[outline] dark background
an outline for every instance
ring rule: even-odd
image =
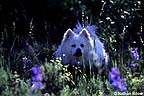
[[[128,21],[132,23],[130,27],[131,28],[128,28],[129,33],[134,35],[134,37],[138,34],[136,34],[140,29],[140,23],[143,27],[143,2],[139,5],[135,2],[138,0],[134,1],[125,0],[121,1],[117,0],[115,1],[120,1],[114,4],[111,4],[109,0],[105,0],[106,4],[105,9],[104,7],[105,11],[100,17],[100,14],[102,11],[103,0],[70,0],[72,1],[64,0],[16,0],[10,1],[12,0],[1,0],[0,3],[0,18],[1,22],[0,27],[0,31],[3,32],[5,27],[6,28],[8,33],[11,34],[15,32],[17,36],[18,35],[23,36],[27,36],[30,30],[30,24],[31,22],[33,26],[34,25],[32,32],[34,35],[34,37],[38,38],[40,40],[48,35],[50,35],[52,42],[54,42],[58,40],[63,34],[67,28],[71,27],[75,27],[74,26],[78,20],[81,22],[82,14],[82,10],[84,10],[86,14],[84,15],[88,16],[92,16],[91,17],[94,23],[98,21],[98,19],[102,19],[104,21],[107,16],[111,17],[110,16],[109,14],[111,13],[111,15],[115,15],[115,21],[119,19],[118,16],[120,16],[120,11],[118,14],[117,10],[122,9],[124,9],[123,3],[127,6],[125,10],[129,9],[133,9],[139,6],[140,7],[139,10],[132,11],[131,14],[134,17]],[[118,31],[122,31],[121,27],[119,27]],[[137,5],[134,6],[134,4],[137,4]],[[14,29],[16,30],[14,32],[13,28]],[[123,22],[122,19],[121,22]],[[120,23],[119,26],[121,26]]]
[[[144,45],[143,40],[144,42],[144,34],[143,30],[144,24],[144,7],[143,0],[0,0],[0,47],[3,48],[3,54],[6,56],[16,54],[22,49],[26,50],[27,46],[27,42],[33,46],[32,42],[35,41],[39,42],[41,44],[48,44],[50,49],[54,45],[60,44],[63,34],[68,28],[73,28],[77,22],[86,23],[83,21],[88,21],[88,23],[97,24],[99,33],[101,39],[104,43],[107,49],[110,54],[114,52],[113,48],[118,49],[117,53],[121,51],[121,47],[127,50],[129,45],[132,46],[144,49],[143,47]],[[127,26],[124,35],[123,33],[123,29]],[[117,41],[113,43],[110,38]],[[84,16],[82,16],[82,12],[84,12]],[[111,20],[107,19],[108,16]],[[116,23],[112,24],[112,21]],[[51,54],[54,50],[51,50]],[[86,19],[88,16],[88,20]]]

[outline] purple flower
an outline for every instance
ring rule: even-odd
[[[28,58],[26,56],[22,58],[23,63],[24,62],[27,62]]]
[[[112,68],[111,71],[111,73],[116,75],[120,75],[120,72],[118,68]]]
[[[42,83],[43,78],[42,77],[42,71],[40,66],[35,66],[31,68],[31,77],[32,75],[31,84],[32,85],[31,88],[32,94],[36,89],[40,89],[44,88],[44,85]]]
[[[122,92],[127,92],[126,83],[124,79],[120,79],[120,80],[112,82],[112,84],[111,84],[114,88],[116,91],[118,89]]]
[[[33,75],[32,78],[33,81],[42,81],[42,74],[36,74],[38,75]]]
[[[136,67],[138,65],[133,61],[131,61],[130,66],[132,67]]]
[[[22,60],[24,63],[24,67],[27,68],[28,68],[31,62],[30,58],[29,60],[25,55],[22,59]]]
[[[130,63],[130,67],[136,67],[137,65],[138,64],[134,62],[140,59],[138,58],[140,57],[138,53],[138,48],[132,48],[131,51],[132,59],[133,59]]]
[[[133,48],[131,51],[132,57],[137,60],[139,60],[138,48]]]
[[[33,75],[42,74],[42,71],[40,66],[36,66],[32,67],[31,71],[32,69],[32,73]]]
[[[43,89],[44,88],[44,84],[43,86],[42,82],[38,81],[40,82],[33,82],[32,87],[31,85],[31,90],[33,94],[35,90],[38,89]]]
[[[112,68],[110,73],[108,74],[110,74],[109,77],[111,82],[116,81],[120,79],[120,72],[118,68]]]
[[[32,66],[31,72],[32,80],[35,81],[42,81],[42,71],[40,66],[34,66],[33,68]]]
[[[118,68],[112,68],[110,73],[109,74],[110,82],[114,89],[117,90],[118,89],[123,92],[126,91],[127,91],[126,84],[126,83],[123,78],[122,80],[120,77],[120,72]]]

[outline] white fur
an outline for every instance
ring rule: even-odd
[[[71,65],[78,64],[85,64],[102,65],[103,60],[107,57],[107,55],[105,51],[103,43],[101,42],[95,33],[97,28],[96,26],[87,26],[84,28],[79,24],[76,25],[77,28],[72,29],[74,30],[69,29],[66,31],[63,37],[63,39],[60,46],[59,47],[56,51],[55,53],[55,57],[58,58],[60,57],[62,59],[62,63],[65,64],[73,64]],[[75,56],[76,52],[77,53],[78,49],[81,50],[82,55],[80,56]],[[82,46],[83,45],[85,46]]]

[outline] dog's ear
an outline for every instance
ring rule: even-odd
[[[85,27],[79,34],[79,35],[83,35],[84,36],[88,39],[90,38],[90,35],[87,29]]]
[[[63,41],[67,40],[69,37],[74,36],[74,32],[69,28],[64,34]]]

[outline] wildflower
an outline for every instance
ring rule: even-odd
[[[40,67],[41,66],[34,66],[33,68],[32,66],[31,72],[32,70],[31,74],[34,81],[41,81],[42,79],[42,71]]]
[[[138,65],[133,61],[131,61],[130,66],[132,67],[136,67]]]
[[[28,58],[26,56],[22,58],[23,63],[24,62],[27,62]]]
[[[103,90],[98,90],[98,92],[100,96],[105,95],[102,93],[105,93],[101,91]]]
[[[115,89],[118,89],[122,92],[127,92],[126,83],[124,79],[119,79],[121,80],[116,81],[111,84]]]
[[[110,73],[109,74],[110,82],[113,87],[116,91],[118,89],[122,92],[126,92],[127,91],[126,84],[125,80],[120,78],[120,72],[118,68],[112,68]]]
[[[138,48],[133,48],[131,51],[132,57],[137,60],[139,60]]]
[[[36,89],[40,89],[44,88],[44,85],[42,83],[43,78],[42,77],[42,71],[40,66],[34,66],[33,68],[32,66],[31,73],[32,78],[31,82],[31,86],[32,84],[31,88],[32,94]]]
[[[36,89],[43,89],[44,87],[43,83],[39,81],[40,82],[33,82],[32,87],[31,85],[31,90],[33,94]]]
[[[127,77],[132,78],[132,75],[130,74],[127,75],[129,76]]]
[[[133,71],[137,70],[136,67],[138,67],[138,63],[136,63],[138,59],[139,61],[139,57],[140,57],[138,53],[138,48],[132,48],[130,52],[131,52],[132,58],[133,59],[130,63],[130,65],[129,63],[130,67],[134,68],[132,69]]]
[[[120,72],[118,68],[112,68],[110,74],[110,80],[111,82],[115,81],[120,80]]]
[[[24,63],[24,67],[27,68],[28,68],[31,62],[30,58],[29,60],[25,55],[22,59],[23,63]]]
[[[139,83],[141,81],[136,77],[135,77],[132,79],[132,83]]]

